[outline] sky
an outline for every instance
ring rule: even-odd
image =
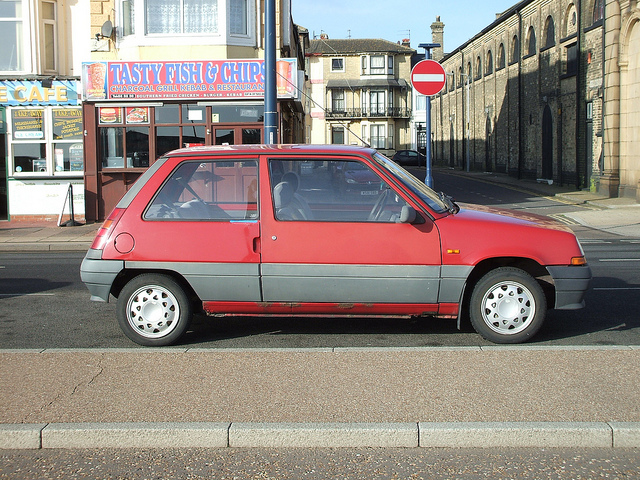
[[[298,25],[308,28],[311,39],[325,32],[332,39],[357,38],[380,38],[395,42],[410,37],[411,47],[423,54],[424,50],[418,48],[418,44],[431,42],[431,25],[438,15],[445,25],[444,32],[444,53],[450,52],[474,36],[496,19],[495,14],[504,11],[517,4],[518,0],[446,0],[441,2],[431,1],[427,2],[383,0],[291,0],[293,21]]]

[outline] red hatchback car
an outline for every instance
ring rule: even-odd
[[[495,343],[516,343],[528,340],[541,328],[547,308],[576,309],[584,306],[583,297],[592,275],[580,245],[572,231],[548,218],[474,206],[458,206],[373,149],[347,146],[286,145],[281,146],[246,146],[198,147],[173,151],[157,160],[122,198],[99,231],[81,266],[81,275],[94,300],[109,301],[111,295],[117,298],[117,319],[124,333],[137,344],[156,346],[174,344],[187,331],[194,311],[213,315],[430,316],[459,319],[467,314],[478,334]],[[345,171],[368,171],[368,178],[376,178],[374,186],[351,183],[349,196],[334,180],[337,167]]]

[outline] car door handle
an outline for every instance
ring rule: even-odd
[[[254,253],[260,253],[260,237],[257,237],[253,238],[253,249]]]

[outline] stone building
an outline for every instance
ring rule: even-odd
[[[447,73],[447,83],[440,95],[432,97],[432,140],[434,144],[434,162],[456,168],[503,172],[519,178],[539,179],[584,188],[598,189],[605,169],[603,156],[604,46],[604,0],[524,0],[498,16],[495,21],[464,44],[444,56],[441,61]]]
[[[409,148],[410,144],[411,88],[408,82],[411,69],[411,59],[415,52],[407,43],[400,44],[378,39],[329,39],[324,36],[317,40],[311,40],[307,55],[311,100],[306,139],[307,143],[334,144],[368,144],[391,156],[397,150]]]

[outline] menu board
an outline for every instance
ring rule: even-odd
[[[12,124],[13,138],[17,140],[40,139],[44,138],[43,110],[39,109],[16,109],[12,111]]]
[[[55,140],[76,139],[82,139],[83,135],[82,112],[79,108],[76,109],[53,109],[53,136]]]
[[[122,108],[116,107],[99,107],[99,124],[109,124],[122,123]]]

